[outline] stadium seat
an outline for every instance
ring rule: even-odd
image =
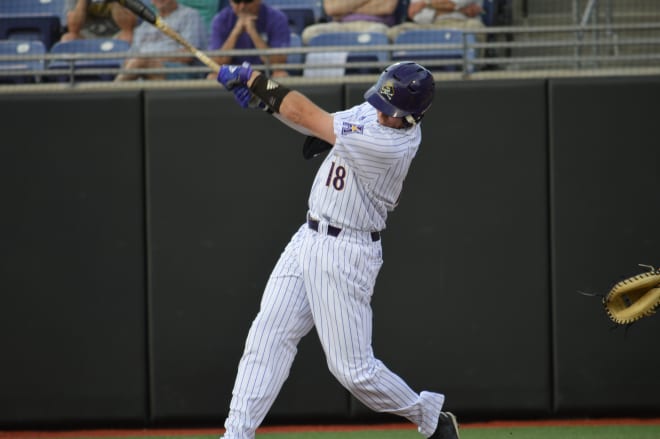
[[[13,73],[43,70],[45,62],[43,57],[40,59],[14,60],[0,60],[0,83],[29,83],[40,82],[40,75],[36,74],[26,75],[5,75],[5,73]],[[0,56],[9,55],[45,55],[46,51],[44,44],[40,41],[30,41],[6,40],[0,42]]]
[[[291,31],[300,35],[305,27],[318,22],[322,15],[322,0],[264,0],[265,3],[272,7],[279,9],[287,15]]]
[[[124,53],[129,50],[130,44],[126,41],[114,39],[90,39],[86,40],[75,40],[64,42],[59,42],[54,45],[49,52],[51,54],[74,54],[76,58],[53,60],[48,65],[48,70],[63,70],[64,75],[55,75],[56,81],[67,81],[73,73],[78,80],[97,80],[106,81],[113,80],[116,75],[115,73],[87,73],[83,75],[77,74],[75,70],[86,69],[107,69],[120,68],[125,60],[121,57],[117,58],[96,58],[92,57],[86,58],[84,54],[98,55],[112,53]]]
[[[305,58],[304,53],[292,53],[287,55],[287,64],[303,64]],[[292,32],[290,42],[290,47],[294,48],[298,48],[302,47],[302,41],[300,35]],[[288,71],[290,75],[300,75],[302,71],[301,69],[289,69]]]
[[[65,7],[64,0],[0,0],[0,39],[35,40],[41,41],[48,51],[60,37],[65,23],[64,11]]]
[[[456,60],[457,62],[450,65],[431,65],[427,67],[432,70],[459,71],[463,69],[463,64],[462,60],[466,59],[468,61],[475,59],[475,48],[468,49],[466,54],[463,45],[466,41],[469,44],[474,44],[476,40],[473,34],[466,33],[460,30],[444,29],[416,29],[405,31],[398,35],[393,43],[396,45],[410,45],[414,44],[425,45],[441,43],[448,44],[457,45],[457,47],[449,48],[428,48],[396,50],[392,51],[392,61],[410,60],[414,61],[435,60]],[[470,64],[468,71],[474,71],[474,64]]]
[[[313,12],[309,9],[284,9],[283,11],[287,16],[289,23],[289,27],[292,32],[299,34],[301,34],[306,27],[310,25],[315,23]]]
[[[373,32],[350,32],[330,32],[317,35],[310,39],[307,45],[308,47],[331,46],[347,46],[348,50],[345,53],[345,61],[348,65],[345,72],[347,74],[376,73],[381,72],[384,66],[374,67],[351,67],[350,64],[360,62],[373,62],[378,61],[387,64],[390,58],[388,50],[360,51],[351,51],[349,46],[362,46],[389,45],[389,40],[385,34]],[[306,58],[321,62],[323,53],[316,53],[311,57],[312,53],[308,54]],[[335,56],[339,52],[333,52],[332,62],[338,62],[339,57]]]
[[[314,22],[319,22],[324,15],[322,0],[262,0],[268,5],[282,10],[293,9],[307,9],[312,11]]]

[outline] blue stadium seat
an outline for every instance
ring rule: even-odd
[[[311,10],[314,18],[314,22],[319,22],[324,15],[323,4],[323,0],[262,0],[268,5],[282,10],[293,9],[307,9]]]
[[[309,9],[284,9],[283,11],[287,16],[289,23],[290,30],[295,33],[301,34],[306,27],[310,25],[315,23],[313,12]]]
[[[303,64],[305,58],[304,53],[292,53],[287,55],[287,63],[292,64]],[[290,47],[294,48],[298,48],[302,47],[302,41],[300,35],[292,32],[290,42]],[[302,71],[301,69],[289,69],[288,71],[290,75],[300,75]]]
[[[12,73],[25,72],[37,70],[43,70],[45,63],[43,57],[39,59],[17,60],[6,60],[0,61],[0,83],[32,83],[41,81],[39,74],[23,75],[3,75],[6,73]],[[30,41],[6,40],[0,42],[0,56],[9,55],[45,55],[46,51],[44,44],[40,41]]]
[[[350,46],[389,45],[389,40],[385,34],[373,32],[347,32],[330,32],[317,35],[311,38],[307,44],[309,47],[328,46],[346,46],[348,54],[346,60],[347,64],[359,62],[371,62],[378,61],[386,64],[390,59],[389,51],[385,50],[363,51],[359,51],[351,52]],[[352,67],[349,65],[346,70],[346,74],[367,73],[379,73],[383,70],[384,66],[378,67]]]
[[[59,42],[54,45],[49,52],[51,54],[76,54],[75,59],[67,60],[52,60],[48,66],[48,70],[62,70],[64,75],[55,75],[56,80],[63,81],[69,79],[72,71],[76,78],[82,80],[97,80],[106,81],[113,80],[116,74],[112,73],[105,73],[89,74],[80,75],[75,73],[76,70],[85,69],[103,69],[120,68],[124,62],[124,57],[112,58],[85,58],[83,54],[91,54],[95,55],[113,53],[124,53],[128,51],[130,47],[129,43],[125,41],[116,39],[88,39],[86,40],[75,40],[64,42]]]
[[[65,0],[0,0],[0,39],[40,40],[48,50],[60,37],[65,23]]]
[[[458,45],[458,47],[452,48],[428,48],[396,50],[392,51],[392,61],[410,60],[414,61],[435,60],[458,60],[455,64],[450,65],[428,66],[429,70],[461,71],[463,67],[462,62],[465,58],[469,61],[475,59],[475,48],[468,49],[466,54],[463,47],[464,38],[468,44],[474,44],[476,41],[474,34],[466,33],[460,30],[446,29],[416,29],[405,31],[398,35],[394,41],[394,45],[410,45],[414,44],[425,45],[441,43],[447,44]],[[475,70],[471,63],[469,71]]]
[[[319,21],[323,13],[322,4],[322,0],[264,0],[265,3],[272,7],[279,9],[287,15],[291,31],[300,35],[304,28]]]

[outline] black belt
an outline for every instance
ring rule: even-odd
[[[327,233],[329,236],[336,237],[341,233],[342,229],[328,224],[327,229]],[[318,232],[319,228],[319,220],[309,219],[308,218],[307,223],[309,228],[317,232]],[[370,235],[373,242],[380,241],[380,232],[375,232],[370,232]]]

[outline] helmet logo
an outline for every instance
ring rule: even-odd
[[[394,95],[394,85],[392,81],[386,81],[381,87],[378,93],[385,97],[389,100],[390,100],[390,102]]]

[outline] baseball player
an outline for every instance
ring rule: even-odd
[[[324,111],[302,94],[287,88],[251,68],[250,64],[221,66],[217,81],[233,92],[240,105],[246,107],[257,102],[287,125],[315,139],[329,150],[312,184],[306,221],[296,232],[280,257],[266,285],[259,311],[249,331],[243,355],[240,361],[225,429],[224,439],[252,439],[283,385],[295,357],[297,344],[312,328],[316,328],[330,371],[350,393],[372,410],[400,415],[415,423],[423,436],[436,439],[459,439],[455,415],[442,411],[444,395],[427,391],[417,393],[375,357],[372,348],[372,311],[370,303],[377,275],[382,264],[381,232],[385,227],[388,213],[396,207],[405,177],[421,141],[420,121],[431,105],[434,95],[434,79],[427,69],[413,62],[400,62],[386,68],[376,84],[365,93],[366,102],[349,109],[332,114]]]

